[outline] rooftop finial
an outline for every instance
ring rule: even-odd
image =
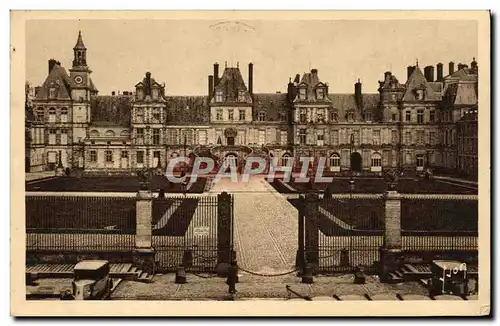
[[[237,61],[237,68],[239,68],[239,61]]]
[[[418,57],[416,60],[416,67],[420,66],[418,64]]]
[[[360,78],[359,79],[358,77],[357,82],[360,83]]]
[[[227,68],[227,61],[225,61],[225,68]]]

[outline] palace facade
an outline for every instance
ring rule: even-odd
[[[290,79],[284,93],[253,93],[253,64],[249,63],[246,82],[239,67],[221,67],[216,62],[207,81],[207,94],[202,96],[170,96],[164,83],[158,82],[149,71],[136,84],[133,91],[114,92],[110,95],[100,95],[91,78],[91,71],[87,63],[87,51],[80,32],[74,50],[73,66],[67,71],[58,61],[51,59],[48,63],[48,75],[43,85],[33,88],[27,87],[26,124],[26,171],[53,170],[59,163],[65,168],[79,168],[91,172],[122,172],[145,168],[163,168],[172,158],[183,155],[215,157],[220,164],[234,159],[240,167],[247,157],[254,155],[278,159],[279,165],[296,162],[300,156],[327,157],[326,170],[337,173],[352,170],[361,173],[379,173],[384,170],[397,168],[416,172],[427,167],[455,172],[471,173],[477,166],[463,151],[462,138],[477,145],[477,126],[475,136],[457,137],[457,132],[463,131],[470,112],[477,112],[478,65],[474,59],[470,65],[459,64],[456,71],[453,61],[449,63],[447,76],[443,71],[443,64],[438,63],[434,75],[434,66],[427,66],[422,70],[418,64],[407,68],[406,82],[402,82],[390,72],[385,72],[383,81],[379,81],[378,93],[364,94],[359,79],[354,85],[353,94],[333,93],[316,68]]]

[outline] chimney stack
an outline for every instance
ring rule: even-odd
[[[214,68],[214,72],[213,76],[214,80],[214,87],[218,86],[219,82],[219,64],[216,62],[213,66]]]
[[[426,66],[424,69],[424,75],[427,81],[429,82],[433,82],[434,80],[434,67],[432,66]]]
[[[355,82],[355,99],[356,103],[360,109],[362,106],[362,83],[361,85],[359,78],[356,84]]]
[[[408,66],[407,69],[407,79],[409,79],[416,67],[417,66]]]
[[[150,72],[146,72],[146,80],[145,91],[145,95],[151,95],[151,74]]]
[[[49,75],[50,73],[53,68],[57,63],[58,62],[54,59],[49,59],[48,63]]]
[[[384,80],[388,80],[386,79],[392,75],[393,74],[389,71],[388,71],[384,73]]]
[[[475,59],[475,57],[474,57],[472,62],[471,63],[471,69],[477,70],[476,69],[478,68],[477,63]]]
[[[116,92],[115,94],[115,91],[112,91],[111,95],[114,96],[115,96]]]
[[[210,75],[208,77],[208,96],[211,97],[214,91],[214,76]]]
[[[439,63],[436,65],[437,69],[437,76],[436,81],[441,82],[443,79],[443,64],[441,63]]]
[[[454,72],[454,63],[455,62],[451,61],[449,63],[449,75],[453,74]]]
[[[249,63],[248,68],[248,79],[249,77],[248,84],[248,90],[250,94],[253,94],[253,63]]]

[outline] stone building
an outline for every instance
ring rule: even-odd
[[[69,73],[54,59],[49,60],[49,73],[43,85],[37,89],[32,102],[32,110],[40,125],[30,127],[39,140],[26,145],[32,147],[39,143],[43,151],[29,153],[37,156],[36,163],[30,169],[51,169],[60,158],[64,167],[80,168],[90,172],[129,172],[141,168],[164,168],[172,158],[179,156],[209,156],[215,158],[219,165],[233,161],[240,168],[248,157],[258,156],[277,159],[279,165],[293,164],[300,170],[298,158],[302,156],[326,157],[326,171],[338,174],[349,173],[372,174],[396,168],[414,172],[429,166],[438,169],[471,171],[459,159],[456,139],[457,123],[470,109],[477,106],[477,62],[473,61],[470,67],[460,64],[456,72],[450,62],[450,73],[443,77],[443,65],[438,63],[436,80],[433,66],[428,66],[422,71],[418,64],[408,67],[407,81],[403,84],[390,72],[386,72],[376,94],[362,93],[362,83],[358,80],[354,85],[352,93],[341,94],[329,89],[328,81],[321,80],[319,70],[315,69],[290,79],[285,93],[253,93],[254,64],[248,64],[246,83],[239,66],[220,69],[218,62],[213,65],[213,74],[208,76],[206,96],[170,96],[165,83],[159,83],[148,71],[132,91],[114,92],[110,95],[100,96],[91,78],[91,71],[87,64],[87,52],[80,32],[75,46],[73,63]]]

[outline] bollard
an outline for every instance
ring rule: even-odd
[[[354,276],[354,284],[365,284],[366,280],[366,278],[364,272],[364,268],[360,266],[359,265],[356,269]]]
[[[312,284],[314,282],[313,279],[312,271],[313,267],[312,264],[308,263],[306,263],[303,274],[302,275],[302,283],[308,284]]]
[[[175,279],[175,283],[178,284],[185,284],[186,282],[186,273],[184,267],[180,266],[177,269]]]

